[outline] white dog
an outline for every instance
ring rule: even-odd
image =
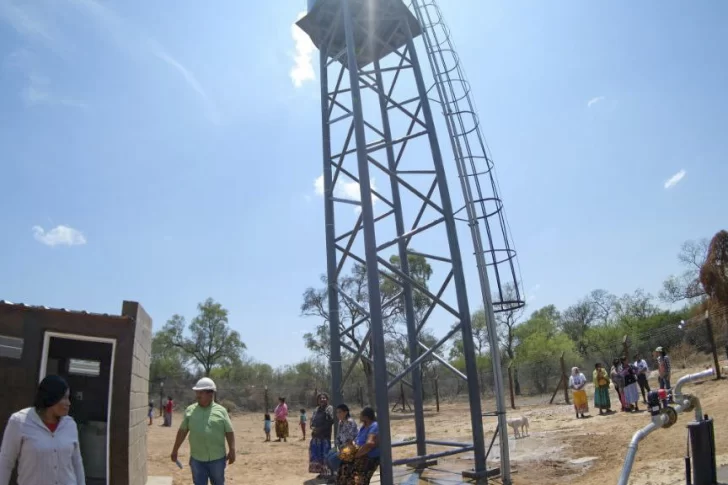
[[[513,428],[515,438],[522,438],[529,435],[529,423],[528,418],[522,416],[518,418],[507,420],[508,425]],[[525,434],[523,433],[525,428]]]

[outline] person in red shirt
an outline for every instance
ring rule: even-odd
[[[174,403],[172,397],[168,395],[167,400],[165,405],[164,416],[164,426],[168,427],[172,427],[172,414],[174,407]]]

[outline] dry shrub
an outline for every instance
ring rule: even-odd
[[[695,364],[699,353],[697,348],[686,342],[683,342],[670,349],[669,355],[672,361],[673,365],[679,364],[680,368],[685,369]]]
[[[223,399],[217,404],[219,404],[225,408],[229,414],[233,414],[237,413],[238,409],[237,405],[233,402],[227,399]]]

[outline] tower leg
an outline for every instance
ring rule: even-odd
[[[427,92],[413,39],[410,35],[407,45],[410,56],[418,92],[422,102],[422,110],[427,128],[430,145],[446,227],[453,270],[453,279],[457,297],[458,308],[461,320],[463,348],[466,367],[468,389],[475,461],[474,475],[485,480],[487,475],[484,436],[482,420],[482,410],[475,350],[472,331],[472,325],[463,269],[461,253],[453,214],[454,214],[441,153],[436,134],[434,121],[429,102]]]
[[[351,13],[351,0],[342,0],[342,13],[352,102],[361,205],[365,255],[369,296],[369,313],[371,333],[371,343],[374,365],[374,374],[379,431],[378,442],[380,453],[381,485],[394,485],[392,470],[392,454],[387,381],[387,373],[381,300],[379,282],[378,259],[367,148],[358,72],[357,55],[355,47],[353,19]]]
[[[388,110],[388,102],[384,94],[385,89],[379,61],[375,61],[374,66],[385,141],[388,166],[391,172],[390,179],[392,202],[394,206],[394,215],[398,240],[398,253],[400,260],[400,268],[404,274],[410,275],[406,238],[401,237],[406,233],[403,216],[399,184],[394,175],[397,170]],[[422,373],[420,366],[416,366],[412,371],[411,377],[413,390],[413,397],[417,453],[421,456],[426,454],[426,439],[424,413]],[[418,323],[415,318],[413,292],[411,283],[406,279],[401,282],[405,305],[405,314],[407,330],[409,355],[409,361],[414,362],[419,355],[418,328]],[[403,409],[405,404],[403,391]]]
[[[335,233],[335,220],[333,194],[333,178],[330,165],[331,153],[331,139],[329,119],[327,53],[326,47],[320,50],[320,72],[321,86],[323,155],[324,165],[323,169],[326,236],[328,306],[329,316],[330,356],[332,405],[336,406],[343,403],[342,374],[340,335],[339,302],[339,296],[335,285],[337,277],[337,265]]]

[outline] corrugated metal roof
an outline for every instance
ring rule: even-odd
[[[22,303],[16,303],[4,300],[0,300],[0,306],[9,306],[24,309],[56,312],[60,312],[84,315],[99,316],[110,318],[116,318],[128,320],[133,320],[133,318],[129,316],[119,315],[113,314],[89,312],[85,310],[71,310],[64,308],[55,308],[37,305],[30,305]]]

